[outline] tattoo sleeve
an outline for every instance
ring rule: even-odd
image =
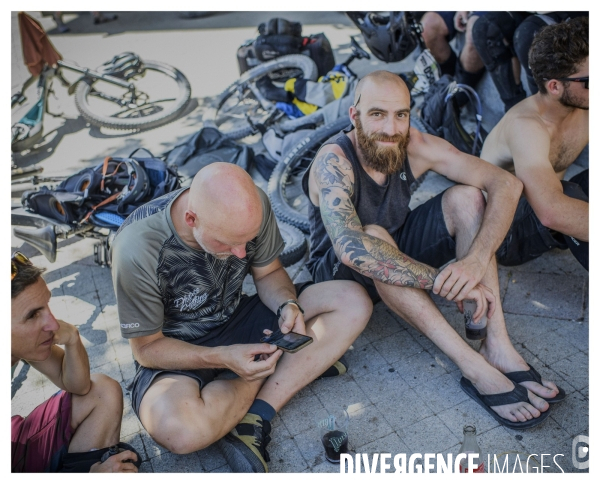
[[[315,173],[320,192],[320,213],[326,229],[333,243],[334,249],[341,262],[364,275],[387,284],[425,289],[432,289],[438,270],[418,262],[399,251],[396,247],[379,238],[366,234],[351,199],[354,192],[354,186],[351,163],[331,152],[319,156],[315,161]]]

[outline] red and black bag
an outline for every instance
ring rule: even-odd
[[[301,53],[307,55],[316,63],[319,77],[325,75],[332,70],[335,65],[335,61],[333,51],[330,43],[324,33],[318,33],[304,38],[303,47]]]

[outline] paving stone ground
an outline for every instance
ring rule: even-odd
[[[537,428],[520,432],[503,428],[459,388],[460,371],[441,351],[381,303],[377,304],[367,327],[345,355],[351,366],[346,375],[312,383],[291,400],[275,419],[270,447],[272,472],[339,472],[339,466],[326,462],[313,417],[319,410],[347,406],[350,414],[349,440],[351,453],[458,453],[464,424],[474,424],[478,431],[478,440],[484,456],[516,451],[526,454],[564,454],[555,460],[566,472],[575,471],[571,462],[571,442],[578,435],[589,435],[589,394],[588,390],[589,324],[587,301],[588,275],[568,252],[553,251],[519,268],[499,268],[507,326],[516,349],[546,377],[563,387],[568,395],[566,401],[553,407],[551,417]],[[114,294],[109,270],[94,265],[91,242],[83,240],[60,248],[57,263],[51,264],[25,245],[34,262],[47,267],[46,280],[52,293],[51,307],[57,317],[77,325],[89,355],[92,371],[104,373],[121,383],[125,398],[121,438],[139,449],[144,461],[141,472],[230,472],[224,458],[214,446],[189,455],[174,455],[154,442],[133,413],[128,388],[134,374],[134,364],[128,343],[120,335]],[[12,384],[12,414],[25,415],[58,389],[27,364],[20,363]],[[462,333],[462,317],[454,305],[436,297],[439,308],[452,326]],[[307,279],[302,261],[287,270],[296,281]],[[561,472],[552,460],[545,456],[545,472]],[[254,293],[254,287],[249,278],[244,287],[246,293]],[[419,190],[424,192],[436,183],[427,181]]]
[[[570,253],[556,250],[520,267],[499,269],[502,303],[509,333],[517,350],[546,377],[563,387],[568,395],[566,401],[551,408],[551,417],[537,428],[521,432],[503,428],[459,388],[460,371],[440,350],[382,304],[376,305],[369,324],[346,354],[351,367],[346,375],[314,382],[297,394],[273,421],[270,472],[339,472],[339,466],[326,462],[313,417],[320,409],[347,406],[350,414],[349,443],[351,454],[372,453],[457,453],[461,443],[463,425],[474,424],[478,432],[478,441],[485,457],[518,452],[522,455],[536,454],[539,462],[544,457],[544,472],[561,472],[555,462],[566,472],[575,472],[572,462],[572,444],[574,436],[589,435],[589,274],[582,269]],[[134,364],[128,343],[120,335],[114,294],[109,269],[96,266],[93,260],[93,242],[86,240],[60,241],[57,261],[51,264],[35,250],[13,237],[11,245],[30,256],[35,264],[47,267],[45,278],[52,293],[51,307],[57,317],[76,325],[89,354],[92,371],[104,373],[118,381],[123,388],[124,404],[121,439],[134,445],[143,457],[142,472],[231,472],[216,446],[188,455],[175,455],[155,443],[133,413],[128,387],[134,375]],[[58,389],[26,363],[20,363],[12,383],[11,413],[25,415]],[[430,174],[413,198],[413,206],[427,200],[449,184],[441,177]],[[462,317],[454,305],[436,297],[436,303],[450,324],[462,334]],[[306,280],[309,276],[302,261],[287,269],[294,281]],[[243,287],[247,293],[255,291],[249,279]],[[198,128],[190,124],[183,129],[188,133]],[[118,148],[123,151],[132,149],[131,144]],[[68,45],[62,40],[59,47],[65,50]],[[159,138],[157,129],[149,136]]]

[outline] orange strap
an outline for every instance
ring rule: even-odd
[[[103,192],[104,189],[104,180],[108,169],[108,165],[109,161],[113,158],[109,157],[106,157],[104,160],[103,164],[102,175],[101,187],[100,187]]]
[[[79,222],[80,224],[85,223],[94,212],[96,209],[111,202],[117,198],[120,194],[122,192],[118,192],[113,194],[109,197],[98,204],[92,207],[92,210]]]
[[[79,223],[81,224],[87,222],[89,218],[93,213],[96,209],[113,201],[122,193],[120,192],[116,192],[109,197],[98,204],[92,207],[92,210],[86,214],[86,215]],[[112,157],[106,157],[103,162],[102,175],[102,179],[100,188],[102,192],[104,189],[104,181],[107,175],[109,163],[112,159]],[[112,173],[107,176],[112,176],[117,173],[119,168],[123,164],[120,162]]]

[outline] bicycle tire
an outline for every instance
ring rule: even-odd
[[[163,111],[143,117],[135,118],[119,118],[112,116],[108,116],[95,113],[93,109],[88,102],[88,95],[90,94],[91,88],[97,81],[91,84],[83,81],[79,83],[75,92],[75,99],[76,107],[85,119],[92,124],[102,127],[128,130],[132,129],[141,130],[148,130],[169,123],[178,117],[184,110],[191,96],[191,88],[189,82],[185,76],[177,69],[164,63],[152,61],[144,61],[145,68],[151,70],[167,75],[175,81],[177,86],[177,96],[171,106]]]
[[[278,219],[288,223],[306,233],[309,233],[309,226],[308,213],[291,206],[286,195],[286,190],[288,183],[292,177],[298,182],[310,162],[322,144],[326,140],[350,124],[349,118],[345,116],[330,124],[319,128],[299,142],[275,167],[268,183],[267,192],[273,209]],[[292,172],[297,168],[302,168],[294,176]]]
[[[278,226],[285,243],[284,249],[279,256],[280,261],[285,268],[301,260],[307,252],[307,243],[305,235],[298,229],[287,223],[279,221]]]
[[[220,94],[212,105],[206,111],[203,116],[204,125],[214,127],[218,129],[229,139],[241,139],[257,131],[250,125],[239,128],[229,130],[220,128],[217,124],[219,112],[225,104],[238,90],[248,83],[252,83],[264,76],[275,71],[287,68],[296,68],[302,70],[304,79],[316,81],[318,71],[315,63],[310,57],[300,54],[291,54],[274,59],[258,65],[247,71],[237,80],[229,86]]]

